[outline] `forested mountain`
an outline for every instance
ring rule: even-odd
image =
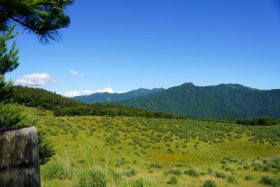
[[[85,96],[81,96],[73,97],[74,100],[79,101],[85,103],[90,103],[88,104],[97,103],[112,103],[127,100],[135,98],[142,96],[144,96],[162,91],[164,90],[163,88],[147,89],[141,88],[139,89],[123,93],[97,93]]]
[[[280,90],[261,90],[250,88],[236,84],[222,84],[215,86],[206,86],[204,87],[196,86],[191,83],[188,83],[167,89],[157,89],[151,90],[141,89],[129,92],[125,95],[114,97],[114,94],[109,94],[110,98],[116,102],[116,104],[84,104],[51,92],[41,89],[22,87],[14,87],[14,93],[12,99],[13,102],[30,106],[53,110],[56,115],[93,115],[122,116],[160,117],[167,118],[176,118],[176,116],[181,116],[197,118],[218,119],[241,118],[249,118],[267,116],[276,117],[280,117]],[[101,94],[99,100],[104,99],[106,94]],[[132,97],[133,99],[117,101],[118,99],[122,99]],[[94,98],[99,98],[95,94]],[[151,91],[154,93],[146,94]],[[167,113],[169,113],[176,115],[174,116]],[[156,112],[148,111],[152,110]]]
[[[122,104],[128,106],[139,108],[150,109],[156,111],[168,112],[169,113],[191,117],[200,118],[211,118],[215,119],[234,118],[245,118],[265,116],[269,116],[280,117],[280,90],[261,90],[250,88],[236,84],[222,84],[215,86],[206,86],[204,87],[196,86],[191,83],[187,83],[182,85],[170,88],[166,90],[145,96],[136,98],[130,100],[119,102]]]
[[[157,112],[141,109],[132,108],[115,104],[84,104],[62,96],[52,92],[43,89],[23,87],[19,86],[15,86],[17,87],[13,87],[13,92],[12,97],[4,102],[9,102],[16,103],[27,106],[46,109],[53,111],[55,115],[60,116],[112,116],[110,117],[119,116],[136,117],[159,118],[180,118],[174,115],[162,112]]]
[[[71,99],[65,97],[60,95],[43,89],[37,88],[32,88],[19,86],[15,86],[14,88],[13,86],[12,102],[14,102],[28,106],[47,109],[52,110],[61,108],[69,106],[75,106],[80,105],[80,103]]]

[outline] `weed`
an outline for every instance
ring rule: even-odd
[[[107,180],[106,175],[98,171],[85,171],[83,172],[82,172],[79,180],[78,187],[106,187],[107,185]]]
[[[72,173],[70,166],[68,166],[60,162],[52,162],[48,164],[47,164],[44,169],[42,174],[43,178],[44,178],[48,180],[57,179],[63,180],[67,179],[71,179]]]

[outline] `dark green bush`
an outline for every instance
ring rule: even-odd
[[[208,168],[208,174],[212,174],[213,173],[213,169],[212,168]]]
[[[170,177],[169,181],[167,183],[171,185],[176,185],[178,182],[176,177],[175,176],[171,176],[173,177]]]
[[[245,175],[245,180],[254,180],[254,177],[250,175],[246,176]]]
[[[204,182],[206,183],[203,184],[203,187],[217,187],[216,183],[212,180],[208,180]]]
[[[280,120],[277,118],[267,117],[263,117],[261,118],[245,119],[236,120],[236,123],[241,125],[254,126],[270,126],[280,124]]]
[[[124,172],[124,175],[128,177],[132,177],[136,175],[136,171],[133,169],[130,170],[126,172]]]
[[[215,172],[215,176],[219,178],[225,179],[227,177],[226,174],[225,174],[221,172]]]
[[[233,184],[237,184],[237,181],[235,177],[233,176],[228,176],[228,182]]]
[[[3,127],[6,128],[22,127],[27,126],[31,126],[35,124],[35,120],[34,120],[29,117],[24,113],[24,109],[22,106],[13,104],[1,104],[0,102],[0,119],[3,123]]]
[[[159,164],[157,163],[153,163],[151,164],[150,164],[148,168],[150,169],[157,168],[161,168],[163,167]]]
[[[199,173],[194,169],[190,169],[185,171],[184,170],[184,174],[186,174],[194,177],[198,177],[199,175]]]
[[[141,109],[131,108],[124,106],[113,104],[93,104],[89,105],[85,104],[76,104],[78,105],[69,106],[58,108],[53,109],[54,113],[54,115],[59,116],[111,116],[109,117],[124,116],[142,117],[149,118],[157,118],[176,119],[181,118],[174,115],[162,112],[155,112],[147,110]]]
[[[262,183],[266,185],[270,185],[274,187],[279,187],[280,185],[280,177],[279,179],[273,178],[267,177],[269,176],[264,176],[263,178],[262,176],[261,183]]]
[[[173,170],[169,170],[168,173],[171,174],[178,176],[180,176],[182,173],[180,169],[177,169]]]
[[[40,164],[43,165],[47,163],[55,154],[55,152],[53,144],[47,139],[46,139],[45,135],[45,131],[44,133],[43,131],[38,133],[39,139],[39,152]]]

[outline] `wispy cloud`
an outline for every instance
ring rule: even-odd
[[[90,95],[94,93],[94,91],[90,90],[73,90],[65,92],[61,93],[58,93],[66,97],[72,97],[86,95]]]
[[[111,88],[109,87],[101,90],[97,90],[96,93],[115,93],[115,91]]]
[[[84,75],[76,71],[72,70],[71,69],[70,74],[76,77],[83,77]]]
[[[59,93],[62,95],[68,97],[72,97],[86,95],[90,95],[96,93],[124,93],[122,92],[116,92],[111,88],[110,87],[100,90],[94,90],[96,91],[92,90],[73,90],[62,93]]]
[[[47,73],[35,73],[33,74],[28,74],[24,75],[20,78],[15,81],[14,84],[14,85],[18,85],[32,87],[41,87],[45,85],[54,83],[54,81],[51,76]]]

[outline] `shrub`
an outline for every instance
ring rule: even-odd
[[[124,175],[128,177],[131,177],[136,175],[136,171],[133,169],[130,170],[126,172],[124,172]]]
[[[134,181],[133,182],[131,186],[134,187],[144,187],[144,183],[143,179],[138,179]]]
[[[236,120],[236,122],[237,124],[251,126],[269,126],[276,125],[280,123],[279,119],[270,117],[263,117],[261,118],[248,119]]]
[[[155,185],[154,184],[144,180],[141,178],[140,179],[136,179],[131,181],[128,186],[135,187],[155,187]]]
[[[217,187],[216,183],[212,180],[208,180],[204,182],[206,183],[203,184],[203,187]]]
[[[225,174],[221,172],[215,172],[215,176],[219,178],[225,179],[227,177],[226,174]]]
[[[43,178],[48,179],[46,180],[58,179],[63,180],[67,179],[71,179],[72,175],[71,169],[70,166],[66,166],[66,165],[60,162],[52,162],[45,166],[45,167],[42,174]]]
[[[153,163],[151,164],[150,164],[148,168],[150,169],[157,168],[161,168],[163,167],[159,164],[157,163]]]
[[[108,174],[110,177],[112,179],[116,182],[118,183],[119,182],[122,180],[122,174],[118,172],[114,171],[116,170],[109,169]]]
[[[86,172],[82,172],[79,181],[78,186],[81,187],[106,187],[107,185],[107,180],[106,175],[98,171],[84,171]]]
[[[237,181],[235,177],[233,176],[228,176],[228,182],[233,184],[237,184]]]
[[[13,104],[1,104],[0,102],[0,120],[3,122],[4,128],[11,128],[18,127],[31,126],[35,124],[35,121],[29,117],[24,113],[24,109],[22,106]]]
[[[254,177],[250,175],[246,176],[245,175],[245,180],[254,180]]]
[[[208,174],[212,174],[213,173],[213,169],[212,168],[208,168]]]
[[[261,182],[262,183],[266,185],[270,185],[274,187],[279,187],[280,185],[280,179],[278,179],[272,178],[266,176],[262,177]]]
[[[171,176],[173,177],[170,177],[169,181],[167,183],[171,185],[176,185],[178,182],[176,177],[175,176]]]
[[[182,172],[181,171],[180,169],[176,169],[174,170],[169,170],[168,173],[171,174],[178,176],[180,176]]]
[[[268,172],[272,170],[272,167],[270,165],[266,165],[263,167],[263,171]]]
[[[198,177],[199,175],[199,173],[194,169],[190,169],[183,172],[186,174],[194,177]]]
[[[23,127],[32,126],[36,124],[36,121],[32,118],[27,115],[22,106],[13,104],[1,104],[0,102],[0,121],[2,121],[4,125],[4,128],[8,128]],[[42,165],[46,164],[55,153],[54,147],[53,147],[52,143],[45,138],[45,134],[44,132],[40,132],[38,133],[39,143],[39,150],[40,164]]]
[[[54,146],[53,145],[49,140],[45,138],[45,132],[39,132],[38,136],[39,138],[39,150],[40,164],[43,165],[47,163],[55,154]]]

